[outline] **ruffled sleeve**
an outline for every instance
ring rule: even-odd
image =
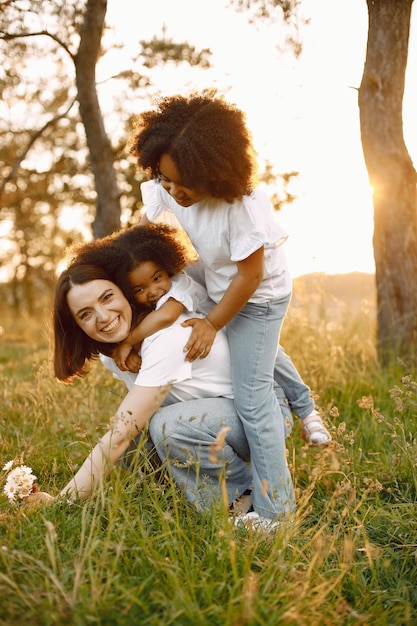
[[[175,202],[165,191],[161,185],[155,180],[151,180],[143,183],[141,185],[142,198],[144,203],[145,214],[148,220],[152,223],[164,223],[169,225],[174,228],[183,229],[177,218],[173,209]]]
[[[195,287],[196,283],[187,275],[183,271],[171,279],[172,283],[171,289],[163,296],[158,301],[156,309],[159,309],[168,299],[172,298],[181,303],[188,312],[193,313],[197,311],[199,307],[199,300],[197,291]]]
[[[288,236],[284,229],[275,221],[272,207],[266,195],[258,189],[251,196],[247,196],[239,203],[232,205],[229,217],[231,261],[236,262],[246,258],[262,246],[266,249],[276,248],[282,245],[286,240]]]

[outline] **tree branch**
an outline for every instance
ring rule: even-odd
[[[36,141],[45,131],[49,127],[53,125],[68,114],[77,99],[75,97],[66,109],[52,118],[32,135],[24,150],[12,166],[8,174],[3,179],[0,186],[0,198],[2,197],[7,183],[11,181],[15,175],[21,164]]]
[[[46,36],[50,38],[54,41],[67,52],[73,62],[75,62],[75,58],[74,56],[68,47],[63,41],[53,34],[48,31],[44,30],[40,31],[31,33],[16,33],[18,34],[4,32],[0,34],[0,40],[8,41],[20,38],[34,37],[39,36]]]

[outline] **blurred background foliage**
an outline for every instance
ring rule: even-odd
[[[74,242],[91,239],[96,212],[97,197],[90,152],[77,98],[76,65],[84,26],[85,3],[74,0],[19,2],[1,1],[0,24],[0,285],[2,296],[0,307],[11,307],[16,311],[33,313],[43,309],[50,296],[57,268],[64,257],[65,249]],[[110,140],[119,197],[115,199],[121,227],[127,227],[138,222],[142,205],[139,187],[143,179],[128,154],[127,143],[133,115],[150,104],[157,91],[152,82],[152,72],[156,66],[186,64],[201,73],[210,66],[210,49],[197,50],[190,43],[173,41],[164,25],[160,37],[154,36],[150,41],[138,40],[137,50],[128,67],[115,75],[105,71],[107,58],[123,44],[114,40],[111,27],[104,24],[96,72],[102,77],[95,84],[99,106],[96,116],[102,116],[107,135]],[[260,176],[267,184],[276,184],[272,199],[276,208],[294,199],[287,189],[297,171],[279,175],[269,163]],[[98,0],[92,4],[107,6],[105,2]]]

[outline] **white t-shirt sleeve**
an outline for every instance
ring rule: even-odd
[[[178,224],[174,214],[173,214],[168,205],[164,204],[159,193],[160,183],[153,179],[141,184],[140,188],[146,216],[150,222],[154,223],[158,221],[163,221],[173,226],[176,224],[172,224],[169,215],[172,215],[172,219]]]
[[[273,210],[268,198],[261,190],[258,189],[249,196],[245,196],[240,202],[235,202],[230,208],[229,222],[230,234],[230,259],[235,262],[245,259],[262,246],[266,249],[280,247],[286,240],[288,236],[284,229],[273,219]]]
[[[117,366],[115,361],[111,357],[101,354],[99,356],[100,360],[105,367],[112,373],[115,378],[124,382],[129,390],[131,389],[135,382],[137,374],[125,371],[120,370]]]

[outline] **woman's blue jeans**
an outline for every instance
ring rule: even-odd
[[[152,441],[161,460],[165,462],[169,471],[178,487],[184,491],[188,501],[193,504],[200,510],[207,510],[222,499],[226,490],[229,505],[252,485],[252,473],[249,463],[250,457],[249,448],[241,422],[236,413],[233,400],[224,398],[209,398],[175,403],[160,409],[152,418],[149,424],[149,431]]]

